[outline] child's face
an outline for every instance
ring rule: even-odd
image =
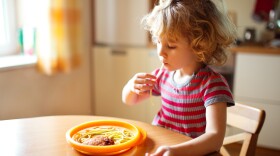
[[[163,38],[160,38],[157,44],[157,50],[160,60],[164,65],[164,66],[167,70],[172,71],[180,69],[187,69],[194,66],[199,62],[196,61],[196,57],[195,55],[191,49],[188,42],[185,40],[187,39],[179,38],[175,41],[168,40],[166,37],[161,37]]]

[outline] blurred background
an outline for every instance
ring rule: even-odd
[[[141,18],[151,10],[155,4],[154,0],[28,0],[0,0],[0,112],[0,120],[33,117],[51,115],[63,115],[72,114],[114,116],[138,120],[150,123],[160,107],[160,98],[153,98],[154,105],[149,101],[145,101],[134,107],[124,105],[121,100],[121,91],[126,82],[137,72],[150,72],[160,66],[155,47],[151,42],[149,35],[140,24]],[[225,0],[223,5],[217,1],[221,8],[226,11],[238,29],[238,37],[237,44],[228,50],[229,59],[225,65],[220,67],[212,67],[226,77],[234,95],[235,101],[265,109],[267,117],[258,141],[258,145],[263,147],[280,150],[280,135],[278,134],[280,114],[280,51],[279,47],[280,17],[280,5],[279,0]],[[230,128],[228,133],[235,133]]]

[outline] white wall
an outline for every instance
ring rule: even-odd
[[[233,12],[236,13],[237,20],[238,36],[239,38],[243,40],[243,38],[244,30],[248,27],[252,27],[256,29],[256,37],[259,41],[262,34],[264,31],[266,24],[265,22],[257,22],[253,20],[252,16],[253,14],[256,1],[257,0],[225,0],[226,4],[226,6],[229,12]]]
[[[7,119],[48,115],[73,114],[90,114],[92,113],[90,85],[90,50],[91,46],[90,39],[91,32],[89,24],[90,24],[90,15],[89,4],[90,0],[84,0],[83,2],[84,8],[82,12],[83,31],[82,32],[84,36],[82,41],[83,45],[82,52],[82,65],[78,68],[67,74],[59,74],[52,76],[47,76],[38,72],[35,65],[31,66],[13,69],[4,69],[0,70],[0,120]],[[28,2],[28,4],[32,3],[31,0],[26,1],[22,0],[21,3]],[[26,5],[30,7],[34,5]]]
[[[35,66],[28,67],[24,67],[20,69],[9,70],[5,71],[1,70],[0,73],[0,120],[5,119],[28,117],[47,115],[72,114],[89,114],[91,113],[89,81],[90,76],[88,70],[88,63],[84,62],[85,63],[83,66],[69,74],[60,74],[53,76],[47,76],[43,75],[37,71]]]

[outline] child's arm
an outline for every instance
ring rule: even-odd
[[[202,135],[198,137],[187,142],[182,143],[180,144],[169,146],[163,146],[157,149],[157,151],[153,154],[146,154],[146,156],[164,156],[182,156],[193,155],[191,156],[200,155],[205,155],[215,151],[218,151],[222,145],[225,133],[226,125],[226,110],[227,106],[226,103],[221,102],[223,103],[216,103],[211,105],[206,108],[206,132]]]
[[[131,104],[129,105],[135,104],[149,97],[149,93],[152,88],[153,90],[153,88],[156,83],[156,76],[146,73],[138,73],[131,79],[128,82],[124,87],[122,93],[122,101],[127,104]]]

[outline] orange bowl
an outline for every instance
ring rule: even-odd
[[[96,120],[94,121],[86,122],[79,125],[75,126],[67,131],[66,134],[66,139],[69,144],[75,149],[80,152],[86,154],[107,155],[119,154],[128,150],[131,148],[140,144],[146,139],[146,135],[145,131],[129,123],[117,120]],[[87,145],[78,142],[73,139],[72,136],[78,132],[87,128],[94,127],[96,126],[115,126],[125,128],[129,130],[133,133],[134,133],[134,138],[126,142],[114,145],[101,146]]]

